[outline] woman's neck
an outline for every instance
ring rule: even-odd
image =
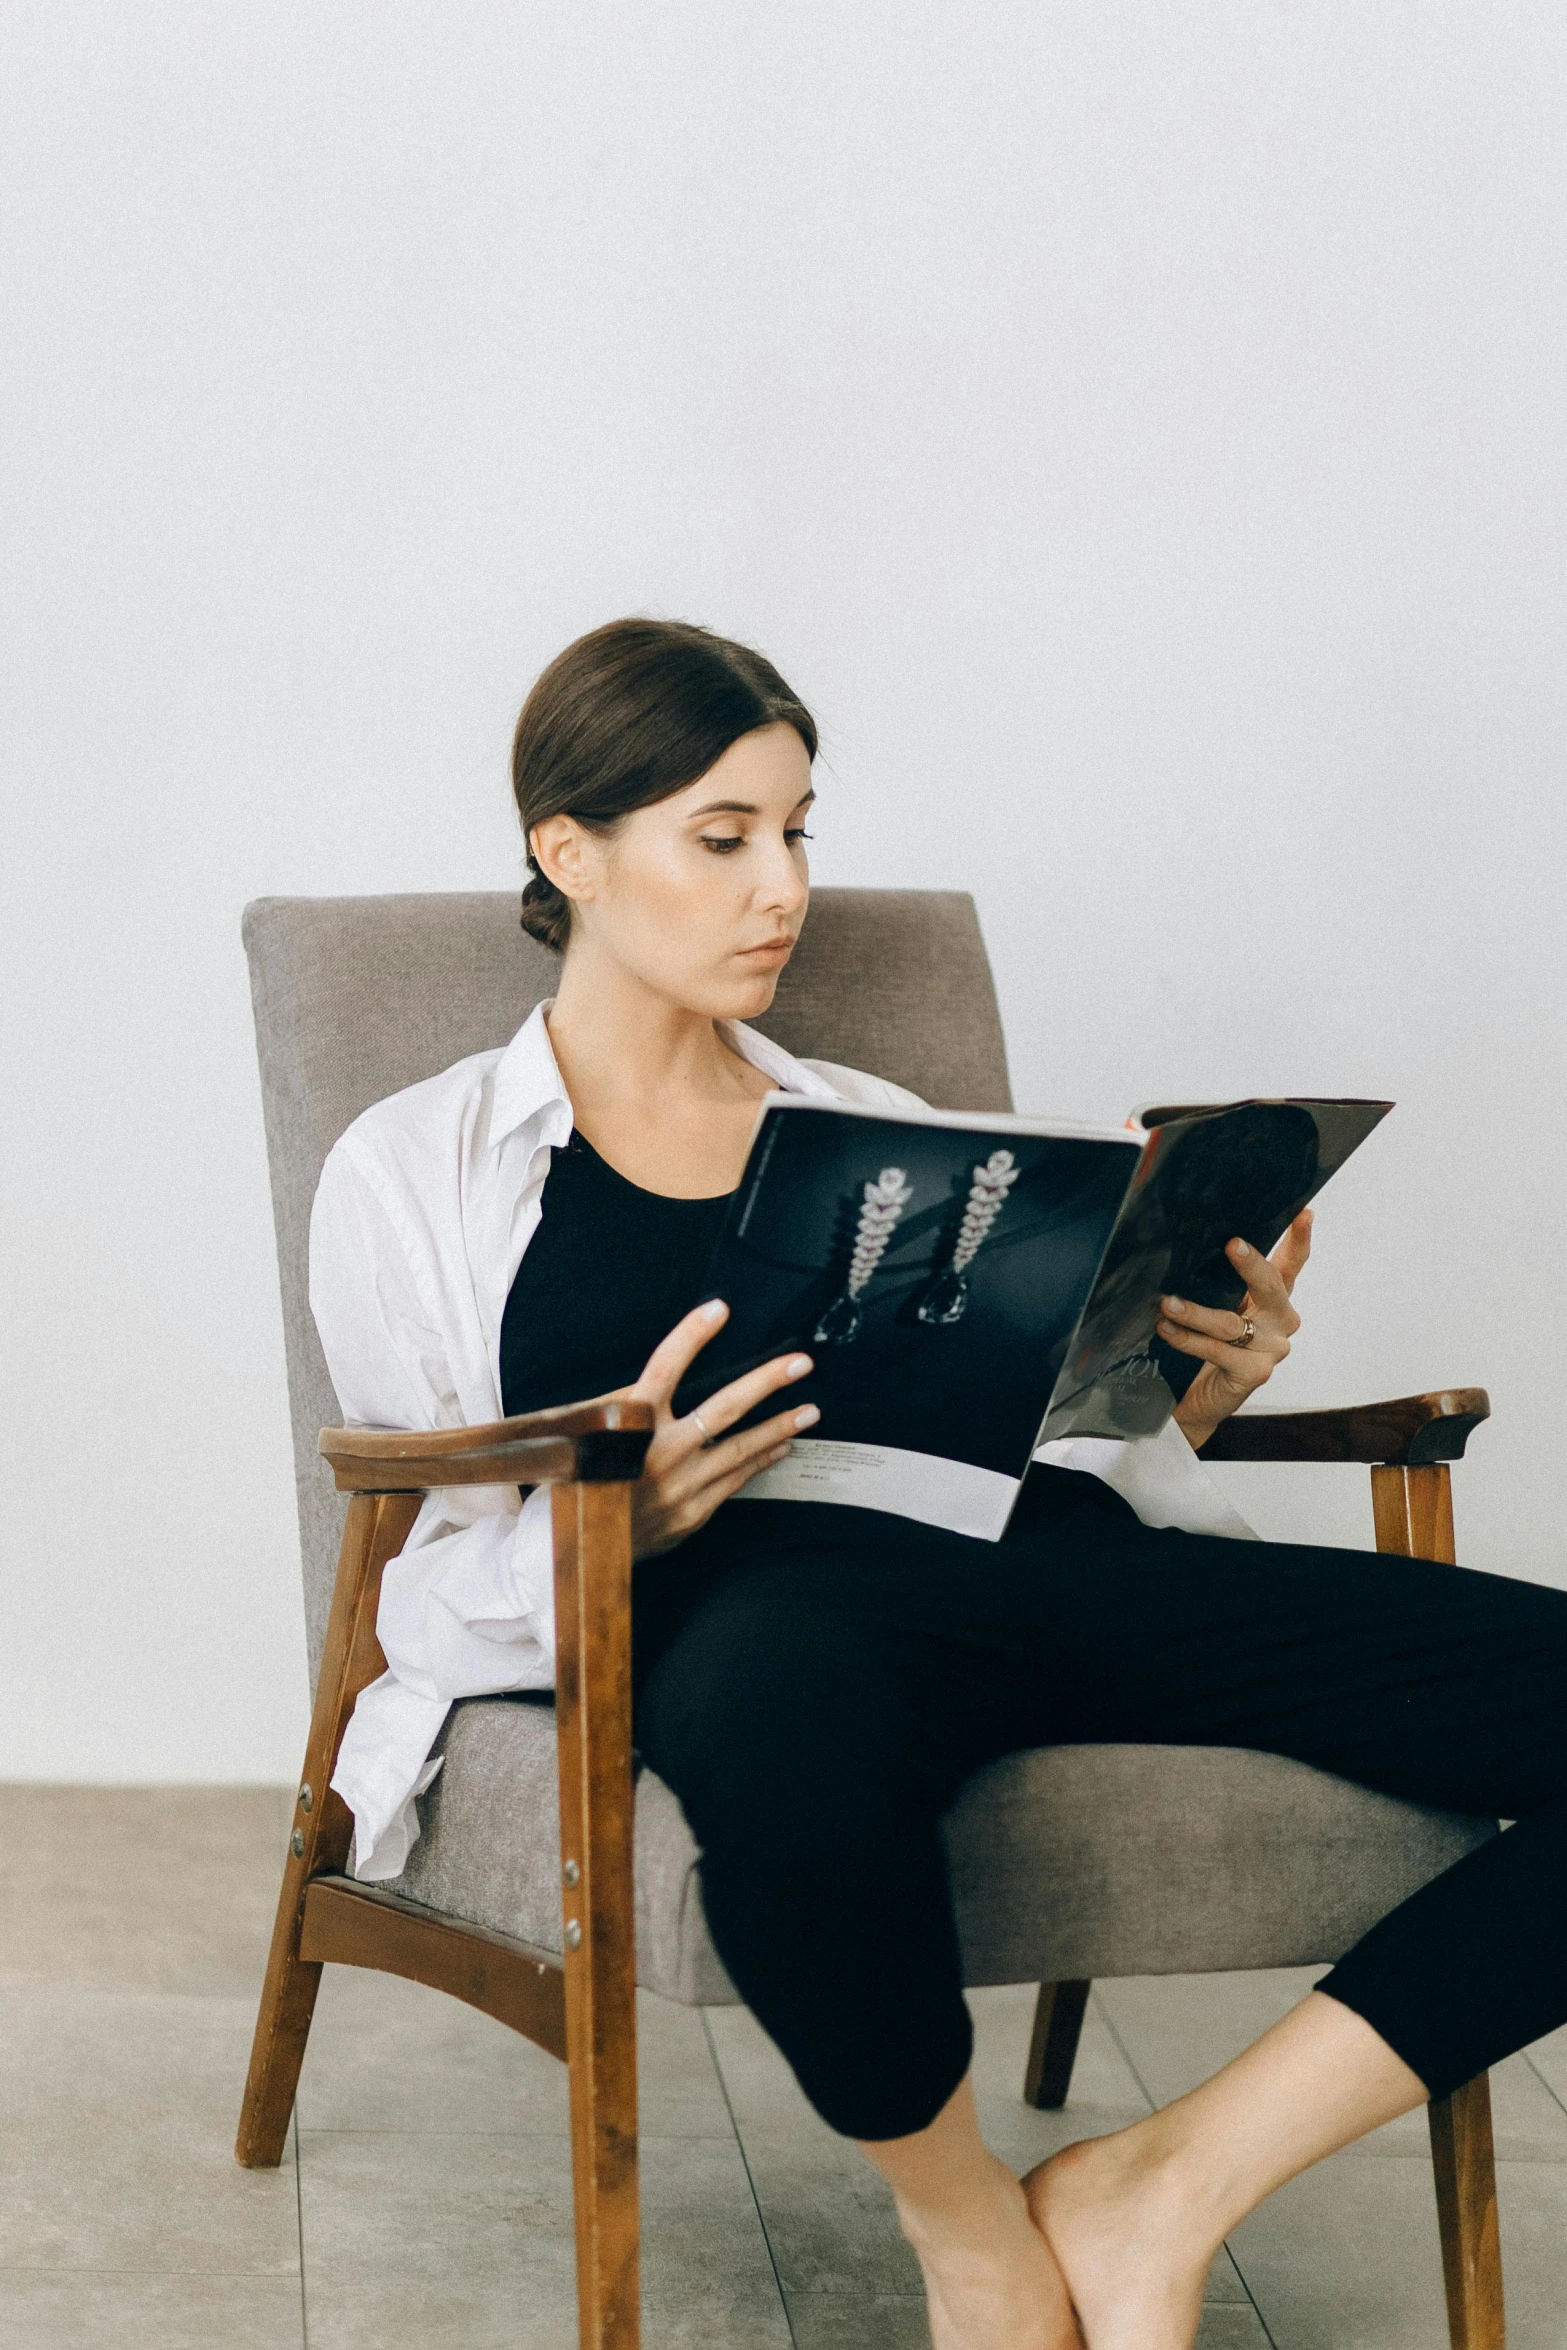
[[[675,1197],[712,1197],[734,1189],[745,1163],[760,1099],[771,1089],[768,1079],[724,1043],[712,1018],[671,1001],[607,958],[572,950],[547,1025],[577,1128],[609,1164],[641,1187]]]
[[[576,950],[568,955],[548,1022],[550,1041],[569,1097],[581,1121],[603,1105],[667,1116],[675,1104],[726,1105],[760,1096],[768,1082],[727,1045],[711,1017],[674,1002],[613,961]]]

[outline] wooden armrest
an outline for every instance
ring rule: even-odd
[[[327,1428],[320,1433],[319,1450],[333,1468],[339,1490],[366,1492],[416,1491],[456,1485],[632,1482],[640,1473],[653,1428],[653,1407],[641,1402],[611,1401],[561,1407],[478,1426],[430,1431]]]
[[[1228,1418],[1202,1448],[1200,1458],[1207,1461],[1350,1462],[1406,1466],[1425,1465],[1462,1458],[1471,1431],[1491,1415],[1488,1395],[1483,1388],[1460,1388],[1353,1407],[1302,1412],[1246,1411]]]

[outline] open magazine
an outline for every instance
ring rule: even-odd
[[[1237,1234],[1264,1253],[1391,1107],[1387,1102],[1280,1100],[1149,1108],[1124,1131],[1007,1116],[866,1107],[784,1094],[769,1099],[710,1267],[705,1293],[726,1299],[731,1316],[684,1381],[675,1408],[687,1412],[743,1372],[790,1350],[809,1351],[816,1367],[794,1396],[820,1406],[819,1429],[747,1488],[748,1496],[857,1504],[995,1540],[1002,1531],[1038,1444],[1061,1436],[1142,1437],[1162,1429],[1196,1366],[1155,1336],[1163,1294],[1234,1309],[1246,1290],[1223,1250]]]

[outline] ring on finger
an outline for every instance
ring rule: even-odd
[[[1241,1335],[1229,1343],[1238,1349],[1248,1348],[1252,1343],[1256,1335],[1256,1324],[1250,1317],[1242,1317],[1243,1327]]]
[[[702,1432],[704,1445],[711,1446],[716,1440],[698,1411],[693,1411],[689,1416]]]

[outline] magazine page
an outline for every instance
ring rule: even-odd
[[[1224,1252],[1237,1235],[1266,1255],[1288,1226],[1394,1105],[1386,1102],[1302,1098],[1144,1111],[1142,1121],[1151,1133],[1044,1423],[1041,1442],[1075,1435],[1130,1439],[1158,1433],[1199,1367],[1195,1360],[1166,1345],[1155,1334],[1162,1296],[1170,1293],[1206,1306],[1236,1310],[1247,1286]]]
[[[770,1100],[711,1266],[706,1290],[728,1301],[731,1319],[700,1357],[675,1402],[682,1413],[749,1368],[796,1348],[812,1354],[815,1370],[791,1395],[820,1407],[819,1430],[746,1488],[748,1497],[854,1503],[993,1539],[1002,1532],[1055,1382],[1143,1149],[1140,1135],[1002,1117],[878,1110],[783,1095]]]

